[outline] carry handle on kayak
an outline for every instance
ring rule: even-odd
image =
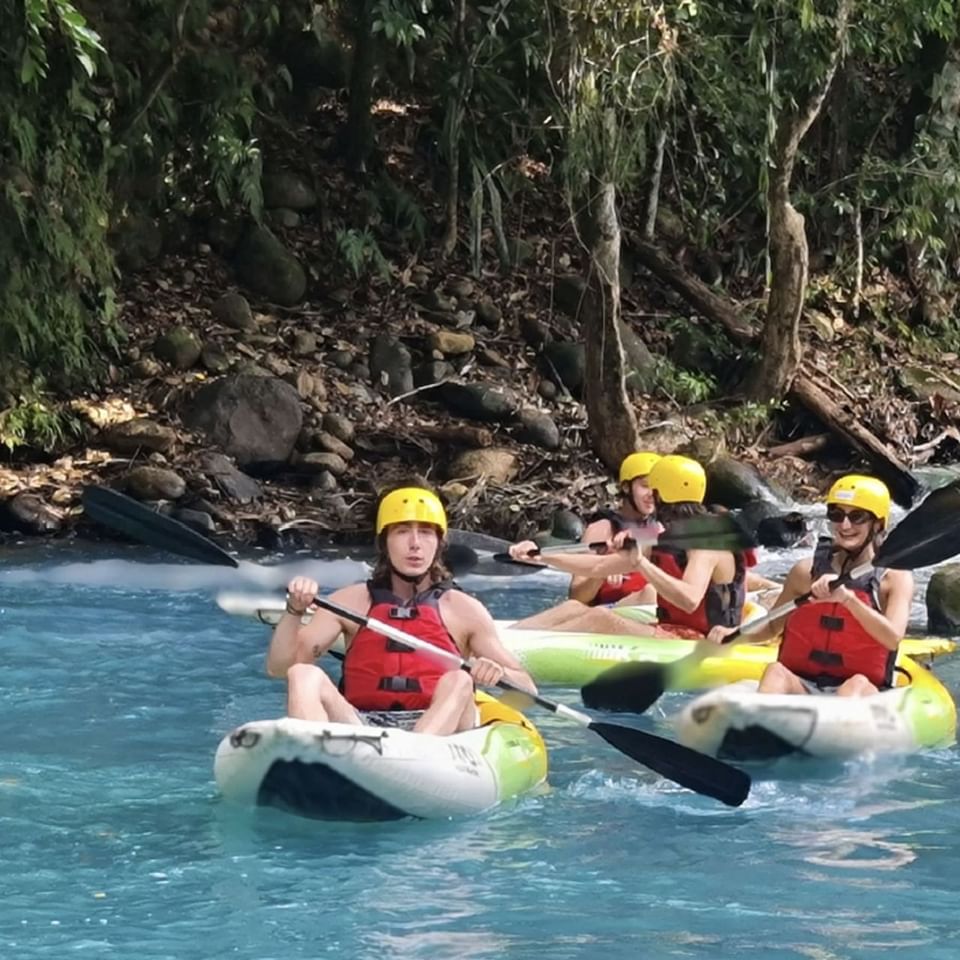
[[[785,616],[812,598],[812,593],[808,592],[769,612],[766,616],[738,628],[724,639],[725,648],[706,641],[698,641],[695,651],[680,659],[668,664],[632,663],[621,664],[606,671],[581,689],[582,700],[589,707],[620,712],[644,713],[666,691],[675,687],[684,673],[708,657],[723,655],[737,638],[756,634],[769,624]],[[894,527],[878,549],[870,562],[861,564],[837,581],[839,586],[879,568],[911,570],[940,563],[960,552],[960,481],[955,481],[930,494]]]

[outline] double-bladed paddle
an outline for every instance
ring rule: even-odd
[[[859,565],[837,581],[838,586],[866,575],[875,568],[912,570],[942,562],[960,552],[960,480],[933,492],[899,522],[876,551],[871,561]],[[678,687],[678,680],[707,657],[724,655],[718,644],[701,640],[690,654],[671,663],[657,664],[636,662],[620,664],[603,673],[581,689],[584,704],[592,708],[621,712],[644,713],[665,691]],[[740,627],[723,639],[723,645],[731,644],[740,637],[754,635],[812,599],[812,594],[808,592],[772,610],[766,615]]]
[[[533,703],[594,732],[616,749],[665,777],[691,790],[717,799],[730,806],[740,806],[748,796],[751,782],[749,776],[737,768],[664,738],[624,725],[594,720],[584,713],[501,680],[497,686],[526,702]],[[94,520],[150,545],[205,563],[239,567],[241,563],[213,542],[173,518],[155,512],[137,501],[107,489],[87,487],[83,495],[84,509]],[[386,623],[348,609],[319,596],[312,603],[352,622],[365,625],[406,646],[446,659],[461,668],[469,670],[469,663],[451,653],[445,652]]]
[[[632,530],[622,549],[632,549],[638,546],[657,546],[682,550],[703,549],[739,552],[758,545],[757,540],[730,514],[708,514],[672,521],[666,529],[660,530],[656,525]],[[529,551],[525,558],[513,558],[507,553],[495,554],[493,558],[497,562],[518,564],[525,567],[546,565],[540,559],[552,556],[567,556],[590,552],[604,552],[607,546],[603,541],[585,544],[572,544]]]

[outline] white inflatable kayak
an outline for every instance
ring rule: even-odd
[[[445,818],[476,814],[541,787],[547,775],[546,748],[536,728],[520,714],[495,699],[478,696],[482,727],[443,738],[391,728],[315,722],[286,718],[251,722],[238,727],[222,740],[216,752],[213,774],[225,799],[243,805],[276,807],[306,817],[324,820],[380,821],[404,818]]]
[[[701,752],[730,760],[765,760],[795,753],[827,758],[843,758],[865,753],[899,753],[952,744],[956,734],[956,706],[948,691],[930,671],[902,657],[897,664],[907,665],[912,681],[870,697],[840,697],[833,694],[811,695],[758,694],[756,681],[745,680],[722,687],[695,698],[675,719],[679,741]]]

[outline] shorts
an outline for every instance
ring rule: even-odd
[[[828,695],[836,694],[839,687],[840,683],[824,684],[798,676],[797,678],[808,694],[817,695],[827,694]]]
[[[424,714],[425,710],[411,710],[401,711],[358,711],[364,724],[377,727],[407,730],[412,730],[416,724]]]

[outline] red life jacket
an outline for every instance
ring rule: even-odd
[[[363,710],[420,710],[429,707],[439,678],[451,668],[438,659],[405,647],[367,627],[362,627],[351,641],[344,660],[341,687],[343,695],[355,708]],[[372,604],[367,615],[395,625],[415,637],[461,657],[461,653],[442,620],[439,609],[440,598],[451,588],[451,584],[437,584],[408,601],[401,600],[389,590],[367,582]]]
[[[834,686],[860,673],[880,689],[892,686],[896,651],[890,650],[876,640],[842,604],[809,603],[801,606],[786,618],[778,659],[786,667],[800,677],[823,685]],[[863,602],[880,612],[879,589],[882,572],[876,570],[846,586]],[[811,580],[835,571],[832,564],[833,546],[830,537],[821,537],[815,551],[811,569]]]
[[[735,559],[735,574],[733,582],[721,584],[711,582],[697,608],[692,612],[687,612],[658,595],[657,619],[660,623],[691,628],[704,635],[714,626],[736,627],[740,625],[746,596],[745,584],[746,570],[743,556],[737,552]],[[651,550],[650,560],[661,570],[677,579],[682,579],[687,565],[686,551],[657,546]]]
[[[605,580],[589,604],[591,606],[605,606],[615,604],[630,594],[643,590],[648,584],[646,577],[638,570],[626,575],[619,585],[610,584]],[[591,523],[602,518],[611,524],[613,536],[624,529],[633,530],[642,530],[656,524],[655,518],[650,517],[641,521],[632,520],[613,510],[603,510],[591,517]]]

